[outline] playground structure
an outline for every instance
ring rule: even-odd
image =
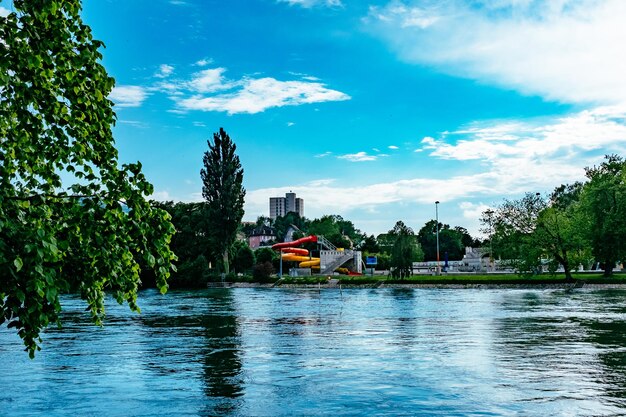
[[[362,274],[362,268],[361,251],[338,249],[323,236],[311,235],[291,242],[278,243],[272,246],[272,249],[280,251],[281,255],[281,261],[292,262],[298,262],[299,268],[309,269],[309,275],[311,270],[317,270],[321,274],[332,274],[337,269],[350,262],[349,274],[359,275]],[[321,257],[312,257],[307,249],[297,247],[307,243],[317,243]]]

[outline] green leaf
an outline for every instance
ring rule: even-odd
[[[16,272],[18,272],[22,269],[23,265],[23,261],[22,260],[19,256],[15,258],[13,263],[16,269]]]

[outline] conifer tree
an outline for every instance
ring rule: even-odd
[[[243,209],[245,190],[242,185],[243,181],[243,170],[239,158],[236,154],[236,146],[224,129],[220,128],[219,133],[214,133],[213,140],[207,140],[209,150],[205,152],[203,159],[204,168],[200,171],[203,184],[202,194],[208,205],[208,232],[211,237],[212,245],[216,259],[221,259],[221,270],[226,274],[230,273],[229,260],[230,249],[235,240],[237,231],[244,213]]]

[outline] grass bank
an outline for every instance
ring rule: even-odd
[[[338,280],[338,284],[349,285],[409,284],[442,285],[539,285],[562,284],[568,283],[565,278],[564,274],[549,275],[545,274],[536,275],[531,277],[514,274],[458,274],[443,274],[439,276],[431,275],[414,275],[401,280],[386,276],[334,276],[330,278]],[[573,274],[574,279],[589,284],[626,284],[626,273],[620,272],[609,278],[604,277],[601,273],[581,273]],[[313,276],[309,277],[285,277],[276,284],[281,285],[286,284],[303,285],[310,285],[325,284],[329,281],[327,276]]]

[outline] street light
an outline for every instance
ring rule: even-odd
[[[490,209],[489,209],[484,213],[489,217],[487,217],[489,224],[490,241],[489,256],[490,264],[491,264],[493,258],[493,271],[495,271],[495,257],[493,257],[493,249],[492,245],[493,237],[493,219],[494,211]]]
[[[441,275],[440,263],[439,242],[439,232],[438,211],[438,207],[439,201],[435,201],[436,211],[436,240],[437,260],[437,275]]]

